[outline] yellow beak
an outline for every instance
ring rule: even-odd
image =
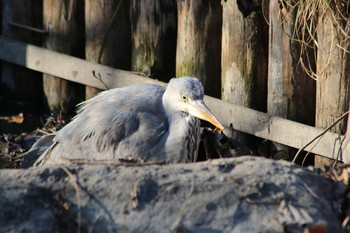
[[[214,115],[208,108],[202,100],[197,100],[190,103],[189,111],[189,115],[190,114],[196,117],[209,122],[215,126],[217,128],[213,131],[215,132],[219,132],[223,130],[224,128],[224,127],[218,120]]]

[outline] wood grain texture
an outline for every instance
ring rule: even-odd
[[[268,78],[268,112],[282,117],[310,125],[314,125],[315,97],[315,81],[307,76],[298,62],[300,58],[298,42],[293,40],[294,26],[295,16],[296,12],[295,8],[282,8],[278,0],[270,0],[270,7],[269,55]]]
[[[317,79],[316,118],[316,127],[325,128],[331,124],[334,120],[348,110],[348,105],[350,86],[350,54],[339,47],[341,47],[349,51],[350,46],[348,42],[342,40],[342,34],[336,32],[335,23],[332,18],[332,14],[331,10],[327,10],[323,15],[319,23],[320,26],[317,34],[319,46],[317,64]],[[331,131],[344,134],[346,129],[346,119],[332,129]],[[350,33],[349,27],[346,32]]]
[[[222,41],[222,53],[221,58],[222,76],[222,92],[221,96],[223,100],[239,105],[256,109],[262,111],[266,111],[266,102],[267,94],[266,90],[267,80],[267,51],[268,47],[267,42],[268,31],[267,24],[262,14],[262,7],[258,4],[254,5],[252,2],[243,9],[239,9],[244,6],[239,5],[239,1],[231,0],[223,1],[223,18]]]
[[[168,81],[175,76],[175,65],[176,43],[176,32],[177,28],[176,19],[176,1],[172,0],[131,0],[132,40],[132,61],[131,70],[144,73],[148,76],[164,81]]]
[[[319,25],[317,33],[318,41],[317,68],[317,85],[316,108],[316,127],[325,128],[332,124],[334,120],[350,109],[349,108],[350,76],[350,54],[346,51],[349,51],[350,47],[349,43],[341,32],[336,28],[340,25],[345,25],[346,21],[340,24],[334,20],[334,11],[327,7],[327,10],[321,14],[323,16],[319,18]],[[347,123],[346,118],[331,129],[332,132],[344,134],[346,130]],[[333,162],[318,156],[315,159],[315,166],[332,165]],[[349,27],[345,27],[345,32],[348,36],[350,32]],[[343,13],[348,16],[347,23],[349,26],[350,18],[348,13],[344,12]]]
[[[315,81],[308,76],[299,63],[300,55],[300,45],[293,38],[295,27],[294,23],[296,14],[296,7],[292,7],[287,5],[282,5],[279,0],[270,0],[269,29],[269,61],[268,68],[267,109],[268,113],[292,120],[310,125],[314,125],[315,97]],[[290,148],[274,143],[272,150],[288,152],[292,156],[295,152],[290,150]]]
[[[131,44],[129,8],[129,1],[117,0],[103,0],[99,1],[93,0],[85,0],[85,37],[86,41],[85,46],[85,57],[87,61],[94,62],[118,69],[130,70],[131,64]],[[86,99],[90,98],[97,94],[100,90],[92,87],[86,86]]]
[[[201,1],[203,0],[185,0],[181,1],[178,1],[178,34],[177,41],[176,64],[176,76],[193,76],[198,78],[203,84],[207,94],[216,97],[220,97],[221,93],[221,42],[222,20],[222,10],[221,1],[217,0]]]
[[[223,10],[222,45],[221,62],[221,98],[226,101],[242,106],[256,109],[262,111],[266,111],[267,87],[267,51],[268,47],[267,42],[268,31],[267,24],[262,14],[262,9],[261,4],[250,1],[244,1],[228,0],[222,2]],[[246,144],[251,140],[245,133],[235,132],[229,136]]]
[[[43,20],[45,28],[49,29],[49,33],[45,38],[44,47],[53,50],[79,57],[84,57],[84,28],[81,26],[83,22],[83,2],[78,0],[61,1],[49,0],[43,0]],[[64,114],[70,114],[74,112],[76,104],[82,100],[82,87],[79,87],[76,83],[72,83],[44,73],[43,78],[43,83],[46,103],[47,102],[48,109],[55,114],[63,113]]]

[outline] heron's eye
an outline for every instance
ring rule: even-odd
[[[187,101],[189,99],[187,97],[183,95],[182,97],[183,101]]]

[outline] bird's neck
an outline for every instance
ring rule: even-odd
[[[169,117],[169,128],[167,137],[165,145],[165,152],[169,162],[186,162],[193,161],[196,159],[198,152],[198,148],[200,137],[200,123],[198,119],[187,114],[183,112],[177,112]]]
[[[162,103],[166,114],[168,119],[171,119],[175,114],[179,113],[174,107],[171,93],[169,91],[165,90],[165,91],[162,98]]]

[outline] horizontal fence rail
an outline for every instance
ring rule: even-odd
[[[88,62],[84,60],[21,42],[5,38],[0,36],[0,60],[22,66],[40,72],[45,73],[68,80],[104,90],[108,88],[122,87],[133,84],[144,83],[157,83],[163,85],[165,84],[156,80],[144,77],[131,72],[115,69],[95,63]],[[323,130],[254,110],[233,104],[206,95],[205,102],[212,111],[229,131],[231,127],[237,130],[295,148],[301,148],[317,136],[321,134]],[[327,131],[316,145],[313,143],[304,149],[329,158],[335,158],[340,148],[340,142],[344,136]]]

